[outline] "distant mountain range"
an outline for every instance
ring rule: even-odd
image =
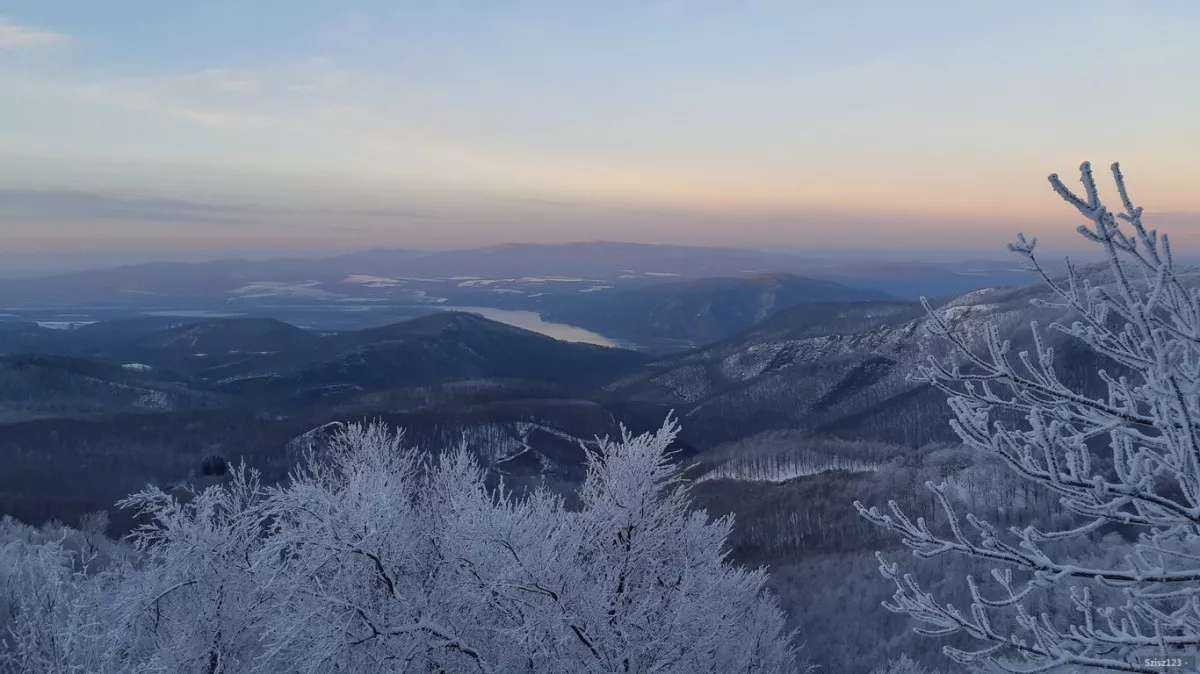
[[[566,342],[468,313],[441,311],[381,326],[350,330],[312,330],[262,316],[201,317],[146,315],[74,326],[14,320],[0,321],[0,355],[10,354],[0,365],[12,374],[0,402],[9,420],[70,413],[67,391],[104,390],[104,403],[93,412],[208,409],[237,403],[247,409],[280,410],[318,406],[352,406],[394,391],[472,381],[538,382],[554,388],[556,396],[604,400],[606,405],[678,409],[699,420],[686,426],[698,445],[735,438],[756,429],[797,426],[834,433],[848,416],[878,414],[881,405],[935,405],[904,378],[930,342],[922,308],[915,302],[892,298],[884,292],[786,273],[758,274],[735,277],[660,281],[653,284],[588,292],[544,294],[531,305],[547,319],[580,326],[651,348],[658,361],[633,351]],[[979,318],[1000,315],[1021,322],[1030,318],[1029,289],[973,291],[942,302],[956,319],[970,326]],[[912,412],[900,419],[878,418],[888,442],[924,437],[923,414]],[[392,254],[375,251],[336,259],[358,267],[392,263]],[[564,247],[584,259],[618,244],[585,244]],[[298,261],[275,261],[264,268],[293,269]],[[490,249],[501,258],[512,253],[512,246]],[[135,273],[135,268],[77,275]],[[694,249],[671,249],[683,258]],[[206,265],[177,265],[193,272]]]
[[[557,397],[597,400],[612,408],[677,409],[691,420],[684,425],[693,443],[704,446],[772,428],[804,428],[823,433],[865,433],[882,442],[912,442],[945,435],[940,397],[906,381],[917,359],[927,356],[932,343],[923,311],[917,302],[888,298],[886,293],[783,273],[665,282],[640,287],[545,297],[536,306],[547,318],[606,332],[635,342],[674,346],[684,351],[649,356],[628,350],[567,342],[468,313],[441,311],[405,321],[357,330],[311,330],[268,317],[194,317],[142,316],[59,329],[22,321],[0,322],[0,367],[9,374],[0,403],[8,420],[71,414],[71,391],[103,390],[104,403],[88,412],[212,409],[230,405],[289,413],[295,408],[369,406],[395,397],[387,392],[442,386],[465,381],[535,382],[551,387]],[[1016,328],[1038,314],[1026,304],[1036,291],[1023,288],[976,290],[939,302],[949,319],[978,335],[982,319],[998,319]]]
[[[437,252],[402,250],[375,250],[320,259],[224,260],[200,263],[152,263],[42,277],[0,280],[0,306],[35,307],[125,306],[130,307],[225,307],[238,312],[263,303],[320,303],[349,305],[362,303],[451,304],[521,308],[537,304],[536,299],[549,294],[601,293],[613,289],[642,287],[664,282],[717,277],[739,278],[764,274],[785,273],[836,282],[855,288],[881,290],[894,297],[943,296],[982,286],[1011,285],[1028,281],[1028,275],[1006,262],[889,262],[847,259],[841,260],[740,249],[596,242],[560,245],[512,244],[478,249]]]

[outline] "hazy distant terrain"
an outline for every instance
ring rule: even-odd
[[[52,431],[67,419],[86,420],[94,439],[143,427],[152,435],[141,441],[93,440],[80,447],[72,440],[42,440],[67,452],[109,451],[114,471],[134,449],[189,444],[189,452],[170,452],[161,474],[129,473],[168,480],[183,476],[205,442],[223,453],[271,456],[291,435],[341,416],[405,413],[419,426],[421,418],[477,418],[505,437],[518,438],[538,424],[560,436],[587,439],[621,421],[649,429],[671,408],[683,419],[683,440],[701,451],[779,428],[913,446],[950,437],[940,397],[906,383],[905,374],[929,345],[919,304],[870,289],[782,272],[710,279],[691,278],[703,272],[792,259],[785,256],[714,249],[584,244],[576,246],[508,246],[420,262],[424,254],[379,251],[328,260],[153,265],[7,283],[3,291],[32,298],[55,288],[61,300],[127,294],[131,304],[61,307],[31,322],[37,308],[10,307],[0,321],[0,438]],[[651,349],[652,357],[630,350],[567,342],[467,313],[411,309],[412,280],[450,259],[452,272],[474,271],[471,279],[412,282],[449,289],[440,308],[462,293],[481,306],[483,297],[509,298],[496,289],[536,288],[543,318],[617,336],[616,342]],[[1014,324],[1026,319],[1025,290],[972,292],[944,304],[961,322],[999,316]],[[376,295],[378,311],[348,311],[340,298],[321,297],[323,283],[289,296],[279,279],[338,266],[338,288]],[[583,263],[617,265],[611,288],[581,293],[580,282],[555,275],[574,267],[582,275],[601,276]],[[280,428],[273,442],[234,443],[219,434],[224,419],[253,428]],[[87,465],[47,451],[30,455],[44,475],[25,473],[14,489],[49,478],[64,465]],[[534,259],[546,262],[533,277],[479,284]],[[45,504],[27,511],[70,518],[78,510],[40,497]],[[596,409],[598,416],[561,415],[566,409]],[[107,499],[122,495],[115,484],[100,489]],[[213,292],[229,294],[219,305],[203,299]],[[137,305],[151,291],[159,304]],[[172,416],[195,421],[161,422]]]
[[[416,305],[440,303],[515,308],[537,307],[539,298],[563,294],[577,296],[695,279],[748,277],[784,273],[882,292],[900,299],[915,299],[918,295],[943,296],[979,287],[1024,283],[1028,276],[1008,262],[908,262],[819,258],[749,250],[617,243],[582,243],[557,245],[513,244],[481,249],[434,252],[379,250],[320,259],[227,260],[199,263],[154,263],[29,278],[0,280],[0,307],[65,309],[73,306],[126,307],[141,310],[199,308],[243,312],[273,305],[293,306],[311,304],[360,308],[378,303]]]
[[[685,248],[631,247],[656,259],[613,256],[614,243],[567,247],[504,247],[425,262],[423,255],[382,251],[328,260],[153,265],[1,284],[10,305],[0,323],[0,442],[9,468],[0,477],[0,510],[34,523],[54,518],[72,523],[147,483],[171,486],[198,483],[206,456],[246,459],[270,481],[281,479],[302,451],[338,422],[375,417],[407,429],[411,441],[428,449],[465,443],[491,473],[517,489],[542,484],[569,497],[584,475],[583,447],[626,426],[638,432],[656,428],[671,410],[683,422],[675,454],[697,480],[695,498],[712,512],[738,515],[732,547],[738,561],[768,564],[794,624],[818,638],[810,650],[832,671],[853,671],[878,661],[879,651],[859,656],[835,635],[862,631],[853,621],[895,634],[909,652],[937,657],[912,647],[901,620],[876,608],[889,589],[874,575],[870,551],[894,545],[852,512],[850,501],[906,492],[932,475],[979,481],[977,467],[954,447],[944,396],[906,379],[916,361],[938,352],[923,309],[903,291],[904,281],[945,289],[1018,278],[1000,270],[974,277],[934,266],[840,267],[842,276],[750,267],[785,263],[792,258]],[[1038,315],[1027,303],[1038,291],[1016,286],[946,294],[934,302],[938,312],[971,335],[988,319],[1013,328]],[[863,595],[853,603],[811,579],[834,568],[855,570]],[[535,331],[451,309],[461,304],[511,322],[528,321]],[[811,608],[823,601],[853,607],[841,617]],[[592,333],[636,349],[587,344]],[[124,532],[129,517],[114,510],[111,533]],[[518,278],[511,266],[547,262]],[[911,496],[912,508],[928,508],[927,499]],[[557,324],[571,340],[553,339]]]
[[[916,299],[919,295],[942,297],[979,287],[1017,285],[1028,281],[1028,272],[1016,270],[1010,262],[901,262],[878,260],[834,260],[749,250],[600,242],[557,245],[512,244],[482,249],[435,252],[376,250],[321,259],[226,260],[200,263],[154,263],[35,277],[0,279],[0,350],[13,350],[22,339],[34,344],[55,338],[30,326],[51,330],[117,319],[158,317],[167,321],[227,317],[268,317],[315,330],[342,331],[382,326],[449,308],[482,312],[495,319],[567,339],[646,350],[655,353],[692,348],[727,337],[780,310],[802,303],[838,300]]]

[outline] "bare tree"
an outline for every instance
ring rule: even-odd
[[[1055,174],[1048,177],[1054,190],[1091,222],[1077,231],[1104,250],[1109,277],[1094,285],[1069,263],[1065,280],[1052,279],[1035,255],[1035,242],[1021,235],[1008,247],[1048,284],[1056,302],[1033,301],[1041,307],[1057,309],[1073,320],[1053,323],[1050,329],[1077,341],[1110,366],[1097,372],[1107,394],[1094,398],[1061,382],[1055,371],[1054,350],[1045,343],[1037,322],[1031,323],[1035,353],[1013,353],[994,325],[986,333],[986,353],[977,353],[930,309],[931,328],[952,346],[959,364],[951,366],[933,358],[914,377],[948,393],[953,428],[968,448],[996,455],[1017,475],[1055,493],[1062,507],[1078,519],[1068,528],[1044,531],[1031,525],[1000,530],[977,514],[960,515],[947,497],[945,484],[926,484],[945,513],[947,534],[937,533],[924,518],[910,519],[891,501],[888,512],[854,503],[863,517],[898,534],[918,558],[957,553],[992,564],[995,587],[985,591],[973,577],[967,578],[972,600],[966,610],[938,603],[916,580],[880,555],[881,572],[896,584],[894,599],[884,607],[916,619],[919,633],[936,636],[965,634],[979,645],[975,649],[943,648],[952,659],[1017,672],[1040,672],[1073,666],[1132,672],[1159,672],[1141,660],[1148,655],[1177,655],[1200,645],[1200,295],[1182,281],[1166,236],[1143,227],[1142,208],[1133,206],[1117,163],[1111,166],[1123,211],[1115,216],[1102,202],[1089,165],[1080,166],[1084,194],[1073,193]],[[1123,531],[1129,540],[1119,551],[1099,551],[1084,560],[1070,541],[1095,541],[1099,533]]]

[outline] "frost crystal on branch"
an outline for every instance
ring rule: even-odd
[[[1177,655],[1200,647],[1200,291],[1184,283],[1172,257],[1168,237],[1143,227],[1141,207],[1134,207],[1117,163],[1111,166],[1123,211],[1115,215],[1103,204],[1089,163],[1080,167],[1084,193],[1078,196],[1055,175],[1048,177],[1053,190],[1091,222],[1078,228],[1081,235],[1104,250],[1109,278],[1094,283],[1069,262],[1065,279],[1051,278],[1035,255],[1036,242],[1021,235],[1008,247],[1047,283],[1056,301],[1034,301],[1039,307],[1060,309],[1065,318],[1048,329],[1080,344],[1107,366],[1096,374],[1105,394],[1063,384],[1055,367],[1055,354],[1037,323],[1031,324],[1035,351],[1015,354],[994,326],[986,332],[986,353],[977,353],[926,304],[933,330],[951,345],[960,365],[948,365],[932,357],[914,376],[946,393],[953,417],[950,423],[966,447],[999,457],[1015,474],[1057,494],[1061,507],[1076,519],[1069,527],[1044,531],[1032,525],[1001,531],[976,514],[960,515],[945,494],[945,484],[927,484],[944,515],[946,534],[923,519],[910,520],[892,501],[886,511],[854,503],[861,516],[897,534],[918,558],[954,553],[995,565],[989,588],[968,577],[972,601],[966,610],[942,604],[880,555],[881,572],[897,586],[890,610],[911,615],[922,633],[938,636],[964,633],[980,645],[973,649],[944,648],[948,656],[961,663],[984,664],[1013,672],[1043,672],[1074,666],[1133,672],[1158,672],[1141,664],[1143,655]],[[1063,551],[1070,540],[1095,541],[1100,533],[1117,531],[1126,537],[1119,550],[1102,551],[1089,561]]]

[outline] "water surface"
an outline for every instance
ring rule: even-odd
[[[583,328],[567,324],[544,321],[538,311],[514,310],[467,306],[438,306],[437,309],[475,313],[485,318],[542,334],[564,341],[584,343],[613,347],[628,347],[628,345]]]

